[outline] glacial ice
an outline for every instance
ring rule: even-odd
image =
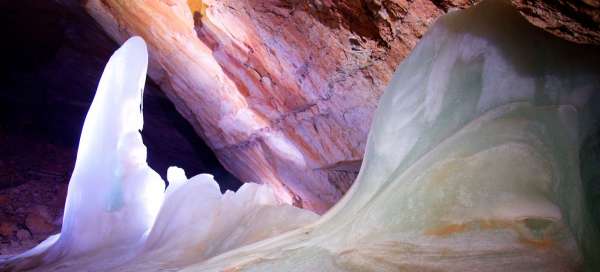
[[[399,67],[380,101],[373,123],[360,173],[352,188],[337,205],[317,220],[314,214],[279,204],[268,188],[254,184],[246,184],[236,193],[221,193],[210,175],[199,175],[188,181],[182,169],[170,168],[168,178],[172,187],[149,203],[143,200],[157,191],[153,172],[142,160],[145,151],[132,130],[100,129],[109,115],[132,110],[139,115],[128,122],[141,125],[141,112],[133,109],[141,100],[140,92],[119,95],[132,101],[130,110],[122,109],[121,98],[106,108],[111,110],[96,116],[99,130],[92,134],[87,120],[81,137],[108,137],[78,155],[77,171],[89,172],[89,179],[82,181],[74,174],[70,186],[63,233],[22,256],[15,257],[4,264],[5,268],[36,267],[40,270],[150,271],[171,270],[196,271],[557,271],[599,270],[600,259],[597,192],[590,190],[590,183],[599,178],[599,130],[600,58],[595,49],[562,41],[530,25],[507,2],[490,0],[464,11],[453,12],[439,19]],[[115,58],[145,51],[142,41],[134,37],[115,53],[107,68]],[[92,174],[97,167],[120,170],[101,181]],[[100,86],[89,116],[104,102]],[[132,145],[132,154],[119,153],[119,140]],[[86,169],[78,163],[92,153],[96,156]],[[138,216],[119,219],[119,207]],[[134,225],[112,229],[116,222]],[[105,72],[101,81],[117,75]],[[157,215],[156,201],[162,204]]]

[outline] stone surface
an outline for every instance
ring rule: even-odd
[[[74,155],[70,149],[58,145],[39,143],[40,137],[22,134],[16,135],[9,131],[0,130],[0,152],[4,164],[0,168],[0,255],[19,253],[32,247],[44,240],[50,235],[58,232],[62,223],[62,215],[67,189],[67,182],[73,166]]]
[[[9,200],[6,205],[0,205],[0,255],[19,253],[32,247],[44,240],[51,234],[59,233],[62,221],[62,215],[66,193],[67,183],[60,181],[53,181],[50,177],[45,177],[40,179],[33,179],[23,182],[19,182],[18,186],[5,189],[1,191]],[[70,164],[65,167],[72,167]]]
[[[557,36],[573,42],[588,44],[600,44],[600,0],[578,0],[574,1],[570,0],[536,1],[528,0],[512,0],[513,5],[517,7],[522,15],[531,23]]]
[[[1,222],[0,225],[0,235],[5,237],[9,237],[13,235],[13,233],[17,230],[16,225],[12,222]]]
[[[53,223],[55,221],[53,217],[47,207],[42,205],[38,205],[31,208],[25,220],[25,223],[28,229],[34,234],[50,234],[56,231],[55,226]]]
[[[295,1],[270,0],[230,1],[194,0],[144,1],[88,0],[85,8],[115,40],[121,42],[131,35],[140,35],[148,42],[151,53],[150,76],[156,81],[182,114],[215,152],[224,166],[244,182],[270,183],[282,199],[295,205],[322,212],[335,203],[351,185],[359,168],[373,112],[380,96],[395,68],[410,51],[435,19],[449,10],[467,7],[478,1],[462,0],[389,0]]]

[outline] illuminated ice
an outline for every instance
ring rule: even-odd
[[[172,167],[168,170],[169,186],[165,192],[165,182],[146,163],[146,148],[142,141],[140,131],[143,127],[142,94],[146,76],[148,56],[145,42],[140,37],[133,37],[114,53],[105,68],[92,104],[86,117],[81,135],[75,167],[69,185],[61,233],[50,237],[35,248],[18,256],[0,259],[0,270],[12,270],[35,269],[43,271],[107,271],[126,264],[132,265],[136,262],[156,263],[156,269],[198,261],[237,247],[273,236],[311,222],[317,218],[316,214],[280,203],[267,185],[245,184],[235,193],[228,191],[222,196],[218,185],[209,174],[201,174],[188,180],[183,169]]]
[[[141,126],[141,114],[138,109],[141,85],[132,84],[135,94],[121,95],[126,101],[102,95],[102,81],[82,134],[82,145],[69,193],[63,235],[51,238],[37,248],[5,263],[4,268],[34,267],[40,270],[89,271],[497,271],[599,271],[600,241],[592,213],[597,211],[598,203],[592,203],[589,183],[598,178],[600,125],[600,66],[600,57],[594,49],[561,41],[530,25],[504,1],[486,1],[469,10],[451,13],[438,20],[398,69],[383,96],[373,122],[360,174],[350,190],[335,207],[315,222],[315,214],[279,204],[268,187],[247,183],[236,193],[228,192],[223,195],[210,175],[199,175],[188,180],[183,169],[171,168],[167,176],[171,186],[163,196],[158,178],[144,162],[145,152],[137,131]],[[111,60],[143,53],[127,51],[136,47],[145,53],[141,40],[134,39],[123,46]],[[135,112],[121,129],[104,129],[121,120],[124,112]],[[103,180],[93,174],[100,169],[108,169]],[[133,70],[137,82],[143,82],[143,75]],[[107,138],[89,142],[96,134]],[[107,70],[102,79],[116,76]],[[120,209],[133,217],[121,217]]]

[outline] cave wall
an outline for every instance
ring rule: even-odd
[[[575,1],[567,0],[548,0],[544,1],[524,0],[512,0],[511,2],[530,23],[568,41],[584,44],[600,44],[600,0],[579,0]]]
[[[436,18],[450,10],[467,7],[477,1],[461,0],[316,0],[312,1],[264,0],[237,1],[233,0],[150,0],[146,1],[88,0],[84,6],[111,37],[120,42],[132,35],[141,35],[149,45],[151,61],[149,74],[212,149],[225,167],[243,181],[269,183],[284,201],[320,212],[327,210],[349,189],[359,169],[372,116],[381,94],[396,67],[409,52]],[[598,19],[597,1],[590,0],[577,4],[580,10],[590,10],[588,17],[551,2],[515,0],[515,4],[528,19],[550,32],[578,42],[598,42],[593,34],[586,39],[584,33],[598,33],[598,27],[585,22]],[[552,24],[548,21],[558,17],[557,12],[587,27],[579,28],[565,20]],[[558,32],[557,27],[570,31]]]

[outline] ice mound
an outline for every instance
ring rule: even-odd
[[[567,43],[531,26],[504,1],[486,1],[468,10],[451,13],[439,19],[399,68],[382,98],[372,126],[360,174],[347,195],[327,213],[313,223],[314,214],[279,204],[266,187],[248,184],[235,193],[220,194],[216,184],[209,175],[200,175],[188,181],[181,169],[172,168],[168,175],[171,185],[164,194],[157,193],[160,184],[142,159],[145,153],[134,130],[101,129],[102,121],[117,121],[121,111],[134,111],[137,116],[131,122],[141,128],[141,113],[117,102],[106,107],[112,110],[98,115],[98,124],[83,126],[82,143],[91,135],[106,137],[79,155],[69,196],[64,233],[45,242],[37,248],[3,264],[7,269],[29,267],[41,270],[134,271],[490,271],[598,271],[600,255],[598,229],[592,216],[599,204],[592,202],[597,193],[589,190],[592,181],[598,179],[600,123],[600,70],[597,49]],[[126,43],[115,55],[128,59],[129,48],[144,47],[139,38]],[[99,180],[93,174],[98,169],[108,169],[105,179]],[[139,106],[140,91],[125,96]],[[81,162],[89,153],[97,156],[85,168]],[[119,141],[134,148],[119,154]],[[99,126],[97,134],[86,134],[91,126]],[[98,102],[113,98],[104,98],[99,87]]]

